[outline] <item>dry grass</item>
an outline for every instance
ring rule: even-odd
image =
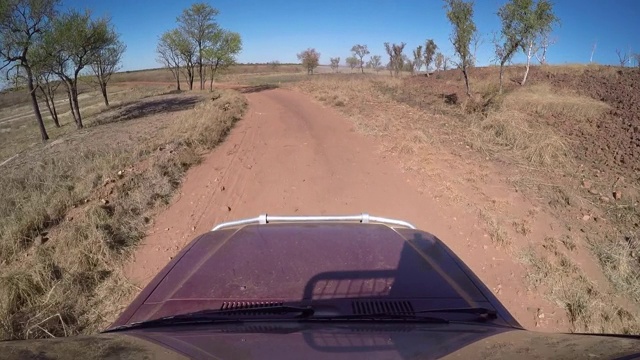
[[[0,156],[0,164],[16,154],[29,149],[43,147],[33,113],[29,103],[9,108],[0,108]],[[111,108],[137,101],[144,98],[161,94],[167,91],[167,88],[125,87],[113,86],[108,89]],[[44,106],[41,106],[41,111],[49,137],[53,140],[74,132],[76,128],[67,104],[57,102],[57,109],[61,126],[59,129],[55,127],[50,115]],[[110,110],[104,106],[102,97],[97,91],[90,91],[81,95],[79,100],[81,111],[86,126],[91,126],[91,119],[94,115]],[[24,115],[18,120],[4,123],[12,114]]]
[[[491,112],[487,117],[471,122],[467,135],[470,145],[486,154],[506,157],[517,163],[544,167],[552,165],[563,165],[569,162],[570,154],[567,142],[547,126],[538,125],[528,116],[516,111],[502,110],[495,112]]]
[[[484,220],[487,226],[487,230],[489,235],[491,239],[495,244],[503,247],[507,247],[512,243],[507,232],[502,226],[496,217],[492,215],[491,211],[487,209],[481,209],[479,213],[480,217]]]
[[[549,299],[565,309],[571,323],[571,331],[576,332],[637,334],[640,330],[640,325],[636,316],[613,302],[608,295],[598,291],[596,285],[589,280],[572,260],[554,246],[546,246],[548,255],[544,255],[534,247],[530,246],[523,250],[519,258],[529,269],[527,276],[530,286],[537,289],[542,289]]]
[[[635,302],[640,303],[640,264],[638,260],[640,249],[640,243],[636,240],[630,237],[625,238],[607,237],[603,239],[599,238],[595,239],[590,237],[588,240],[589,245],[601,264],[605,274],[612,283],[616,289],[626,294]]]
[[[144,234],[145,227],[159,209],[166,205],[187,169],[200,161],[200,154],[218,144],[242,113],[246,105],[244,98],[234,91],[224,90],[215,102],[208,98],[176,117],[169,115],[150,118],[142,117],[96,126],[64,136],[56,142],[30,150],[4,167],[0,187],[0,339],[10,339],[61,336],[94,332],[102,328],[121,311],[121,299],[127,298],[132,289],[118,269]]]
[[[554,89],[546,84],[541,84],[520,88],[508,94],[503,101],[502,107],[507,110],[515,111],[531,115],[537,117],[547,118],[551,117],[561,119],[566,122],[571,122],[578,125],[586,121],[598,119],[603,114],[611,108],[606,103],[587,97],[574,94],[568,91]]]

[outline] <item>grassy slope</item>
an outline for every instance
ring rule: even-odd
[[[23,152],[20,157],[2,167],[3,174],[0,183],[0,339],[9,339],[60,336],[94,332],[102,328],[121,311],[119,299],[126,298],[132,289],[120,272],[121,266],[144,233],[145,226],[157,211],[167,204],[188,168],[199,162],[202,153],[218,144],[243,113],[246,103],[241,94],[230,90],[221,90],[216,100],[198,95],[172,95],[177,102],[198,97],[197,105],[183,108],[182,112],[147,117],[136,113],[138,102],[128,103],[111,111],[87,118],[88,128],[80,132],[72,131],[59,135],[51,144],[35,146]]]

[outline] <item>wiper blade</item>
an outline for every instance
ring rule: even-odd
[[[451,308],[433,309],[409,312],[400,312],[386,313],[384,312],[368,314],[360,314],[339,316],[323,317],[313,317],[313,320],[399,320],[408,320],[425,322],[444,323],[448,323],[451,321],[445,318],[424,316],[423,314],[436,313],[470,314],[479,316],[474,320],[483,321],[497,319],[497,313],[495,310],[480,307],[476,308]]]
[[[256,315],[264,318],[273,319],[271,315],[297,314],[290,319],[298,319],[310,317],[315,313],[314,309],[310,307],[305,307],[283,306],[273,306],[225,310],[207,310],[190,313],[164,317],[147,321],[128,324],[120,326],[110,329],[104,332],[120,331],[123,330],[146,328],[169,326],[191,324],[240,322],[248,320],[256,319]]]
[[[427,313],[455,313],[474,314],[479,316],[480,318],[488,320],[497,319],[497,312],[491,309],[479,307],[472,307],[468,308],[449,308],[435,309],[423,310],[415,312],[416,314]]]

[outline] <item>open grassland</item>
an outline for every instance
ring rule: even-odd
[[[598,332],[640,333],[640,238],[640,209],[638,202],[640,191],[640,159],[635,155],[640,149],[639,123],[626,123],[638,119],[640,99],[630,91],[640,78],[637,70],[590,66],[533,68],[528,86],[519,86],[520,69],[511,66],[506,73],[507,85],[504,94],[498,94],[496,68],[473,69],[471,73],[472,98],[465,96],[460,71],[450,71],[401,79],[357,74],[316,75],[291,85],[350,116],[360,131],[378,137],[387,150],[401,156],[406,167],[433,177],[431,164],[449,153],[455,163],[475,158],[465,175],[456,180],[460,187],[474,188],[470,195],[456,192],[455,188],[446,187],[450,200],[472,204],[486,221],[487,232],[497,245],[519,260],[529,274],[525,277],[532,291],[538,291],[565,310],[573,331]],[[537,204],[524,218],[514,218],[513,213],[519,211],[491,197],[490,186],[482,186],[487,177],[502,178],[512,189],[525,195]],[[548,235],[531,225],[540,212],[558,220],[563,225]],[[490,161],[500,174],[487,175],[479,168]],[[443,183],[451,182],[451,178],[441,178]]]
[[[199,162],[202,154],[217,145],[243,113],[246,103],[241,94],[231,90],[216,90],[215,94],[194,92],[161,94],[157,88],[143,90],[133,86],[113,95],[114,105],[107,109],[94,106],[90,100],[83,102],[86,128],[77,132],[70,118],[63,117],[63,127],[52,131],[52,140],[45,144],[35,142],[38,135],[31,117],[11,122],[7,131],[0,133],[0,153],[12,159],[1,166],[0,191],[0,339],[54,337],[99,331],[121,311],[121,302],[134,290],[122,274],[121,268],[156,213],[167,204],[188,168]],[[96,103],[102,100],[94,93]]]

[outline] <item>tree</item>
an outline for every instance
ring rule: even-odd
[[[37,90],[39,90],[39,97],[44,100],[53,121],[56,127],[60,127],[60,125],[57,110],[55,104],[55,94],[61,82],[55,80],[55,74],[51,71],[53,58],[46,53],[41,43],[29,50],[32,63],[32,68]]]
[[[638,68],[640,68],[640,53],[636,53],[632,55],[633,60],[635,60],[635,63]]]
[[[56,91],[61,83],[53,79],[54,75],[48,71],[39,72],[36,76],[37,87],[40,91],[41,98],[45,100],[45,103],[53,121],[56,127],[61,127],[58,116],[57,110],[55,104],[55,95]]]
[[[359,58],[359,65],[361,69],[361,72],[364,73],[364,62],[363,58],[370,53],[367,47],[367,45],[363,45],[357,44],[353,46],[351,50],[355,56]]]
[[[316,50],[312,48],[308,48],[308,49],[301,52],[302,53],[297,54],[297,58],[301,61],[302,65],[307,69],[307,74],[313,74],[314,69],[319,65],[320,53],[316,51]]]
[[[388,43],[384,43],[385,49],[390,58],[388,65],[391,72],[392,70],[392,75],[399,76],[401,71],[403,70],[404,65],[403,50],[406,44],[403,42],[399,44],[392,44]]]
[[[196,3],[184,10],[182,14],[176,19],[179,27],[189,41],[193,42],[195,55],[194,59],[197,64],[200,83],[200,90],[204,90],[205,76],[204,77],[203,60],[204,62],[203,52],[214,33],[218,28],[215,18],[219,13],[219,11],[206,3]]]
[[[550,46],[555,44],[557,40],[555,39],[557,38],[551,38],[549,34],[548,33],[544,33],[540,38],[539,50],[540,54],[536,53],[536,55],[535,55],[537,59],[541,65],[546,65],[547,63],[546,57],[548,49]]]
[[[423,56],[422,51],[423,47],[420,45],[415,49],[413,51],[413,61],[414,71],[415,71],[419,72],[423,64]],[[428,68],[427,70],[427,75],[428,73]]]
[[[439,71],[443,69],[444,61],[445,56],[441,53],[440,52],[436,53],[434,60],[434,66],[437,71]]]
[[[345,61],[349,67],[350,67],[351,71],[358,66],[359,66],[360,62],[360,60],[355,56],[350,56],[345,59]]]
[[[626,62],[630,59],[630,55],[628,52],[624,52],[621,50],[616,49],[616,53],[618,57],[619,61],[621,67],[624,67]]]
[[[78,98],[78,79],[81,71],[92,62],[98,52],[114,43],[110,29],[109,20],[105,18],[92,20],[89,12],[82,13],[72,10],[54,20],[51,32],[44,36],[44,50],[53,59],[51,71],[58,75],[67,88],[73,110],[72,113],[78,129],[83,127]]]
[[[447,16],[453,27],[453,31],[450,38],[454,48],[455,53],[457,54],[459,59],[458,66],[462,71],[464,77],[467,95],[471,97],[471,91],[469,82],[468,71],[472,57],[470,49],[470,44],[473,37],[476,32],[476,27],[473,20],[473,0],[466,1],[462,0],[445,0],[445,8],[447,11]]]
[[[182,68],[183,74],[186,78],[189,90],[193,90],[193,85],[196,72],[196,66],[198,62],[196,46],[190,40],[184,32],[178,29],[175,33],[175,42],[176,48],[183,64]]]
[[[274,60],[267,63],[270,65],[271,69],[275,71],[276,70],[280,67],[281,64],[279,60]]]
[[[91,69],[96,77],[104,100],[105,106],[109,106],[107,91],[107,85],[112,75],[120,69],[120,64],[123,53],[126,49],[126,45],[118,39],[118,34],[111,28],[108,40],[109,44],[98,50],[95,53],[90,64]]]
[[[177,90],[181,91],[180,82],[180,69],[183,62],[178,46],[179,30],[175,29],[166,32],[161,35],[156,49],[157,55],[158,53],[157,61],[164,65],[165,67],[169,68],[177,84]]]
[[[433,39],[428,39],[426,42],[425,46],[424,57],[424,63],[426,67],[426,71],[428,77],[429,75],[429,68],[434,59],[437,49],[438,48]]]
[[[242,42],[240,34],[224,30],[217,30],[208,40],[208,46],[203,51],[203,57],[206,63],[209,67],[210,85],[210,90],[213,90],[213,84],[216,76],[219,70],[227,68],[236,63],[236,56],[242,49]]]
[[[338,70],[340,62],[340,57],[336,57],[334,58],[330,58],[331,69],[335,72],[338,72]]]
[[[510,0],[501,7],[498,12],[502,25],[500,40],[494,40],[496,56],[500,64],[500,92],[502,92],[504,67],[512,58],[518,49],[522,49],[527,59],[526,71],[523,80],[520,84],[524,85],[526,81],[532,56],[537,53],[537,49],[536,44],[541,42],[540,38],[544,39],[548,39],[548,35],[557,19],[553,12],[552,5],[550,0],[540,0],[536,3],[532,0]]]
[[[378,55],[374,55],[373,57],[372,55],[368,63],[372,69],[373,68],[376,72],[379,72],[381,68],[381,57]]]
[[[412,74],[414,73],[414,69],[415,69],[413,61],[406,55],[404,53],[402,56],[402,71],[409,72]]]
[[[0,0],[0,70],[6,69],[7,72],[19,68],[25,71],[27,88],[42,140],[47,141],[49,137],[46,131],[36,96],[36,85],[29,54],[30,48],[42,40],[43,34],[47,32],[55,15],[59,0]]]

